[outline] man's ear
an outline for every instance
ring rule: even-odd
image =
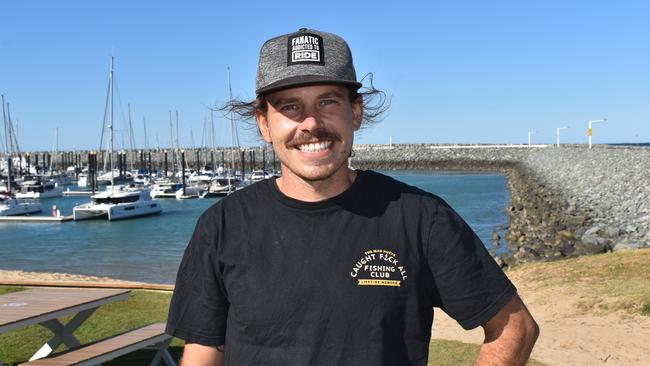
[[[262,111],[258,109],[257,109],[255,113],[256,120],[257,122],[258,128],[262,136],[267,143],[272,143],[272,142],[268,121],[266,114]]]
[[[355,131],[360,129],[363,119],[363,98],[360,94],[352,104],[353,120],[353,126]]]

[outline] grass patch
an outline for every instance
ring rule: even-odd
[[[648,302],[644,304],[643,305],[641,308],[641,314],[646,316],[650,316],[650,302]]]
[[[474,366],[480,350],[479,345],[447,340],[433,339],[430,344],[429,349],[429,359],[428,366]],[[535,360],[530,360],[526,365],[533,366],[543,366],[544,364]]]
[[[75,334],[82,344],[94,341],[144,325],[157,322],[165,322],[171,296],[170,292],[157,292],[134,290],[129,300],[114,303],[102,306],[79,328]],[[51,332],[43,327],[36,325],[16,330],[0,335],[0,360],[7,366],[14,366],[26,360],[44,343],[51,338]],[[430,346],[429,365],[443,366],[448,365],[474,365],[480,346],[453,341],[439,340],[432,340]],[[154,355],[154,351],[148,350],[142,350],[121,357],[103,364],[107,366],[133,366],[149,364]],[[182,351],[183,342],[175,338],[169,351],[175,359],[179,358]],[[0,294],[18,291],[25,289],[20,287],[0,286]],[[538,366],[543,364],[532,360],[529,365]],[[71,317],[66,317],[62,320],[65,324]],[[61,351],[66,348],[62,346],[55,351]]]
[[[16,286],[0,286],[0,295],[13,292],[20,291],[24,289],[24,287]]]
[[[633,315],[650,315],[650,309],[646,309],[650,301],[650,272],[647,267],[650,262],[650,249],[641,249],[632,251],[622,251],[575,258],[553,262],[523,264],[512,269],[507,273],[511,278],[516,279],[531,291],[550,289],[561,286],[570,287],[581,294],[581,298],[576,305],[576,310],[580,313],[588,313],[603,314],[621,311]]]

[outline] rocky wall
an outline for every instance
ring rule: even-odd
[[[400,169],[498,171],[507,174],[511,197],[508,212],[510,221],[506,237],[509,253],[497,259],[505,266],[519,262],[553,260],[614,250],[633,249],[650,245],[650,150],[641,148],[609,148],[600,146],[590,150],[584,146],[542,147],[516,147],[512,146],[492,147],[479,147],[419,144],[415,145],[365,145],[355,146],[351,163],[354,167],[391,170]]]

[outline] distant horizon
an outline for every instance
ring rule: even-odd
[[[401,143],[391,143],[396,146],[403,145],[424,145],[447,146],[498,146],[519,147],[524,148],[528,147],[528,143],[434,143],[421,142],[407,143]],[[221,146],[207,147],[182,147],[178,148],[162,147],[137,148],[131,149],[114,149],[114,153],[118,153],[122,151],[182,151],[193,151],[199,149],[204,151],[230,149],[234,146]],[[603,143],[591,144],[595,147],[611,146],[650,147],[650,140],[649,142],[631,143],[622,142],[618,143]],[[58,153],[67,152],[82,151],[87,152],[94,151],[99,152],[99,149],[78,148],[74,150],[57,150]],[[561,143],[560,147],[564,146],[571,147],[588,147],[588,143]],[[20,154],[33,153],[52,153],[54,150],[21,150]],[[390,146],[391,144],[387,143],[354,143],[354,146],[374,145],[385,146]],[[530,147],[549,146],[555,146],[555,143],[532,143]],[[249,149],[261,149],[262,145],[243,146],[236,147],[244,150]],[[6,156],[4,151],[0,151],[0,156]],[[266,145],[266,149],[272,149],[272,145]],[[100,151],[109,151],[105,148]]]

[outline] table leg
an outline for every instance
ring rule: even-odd
[[[87,319],[92,315],[97,308],[93,308],[82,311],[75,315],[65,326],[58,319],[49,320],[40,324],[53,332],[54,336],[37,351],[29,360],[30,361],[46,357],[63,342],[69,349],[81,346],[81,344],[74,336],[74,331]]]
[[[150,365],[151,366],[157,366],[160,362],[161,358],[167,366],[176,366],[175,362],[171,356],[168,351],[169,344],[170,344],[172,339],[171,338],[167,340],[160,343],[156,345],[157,351]]]

